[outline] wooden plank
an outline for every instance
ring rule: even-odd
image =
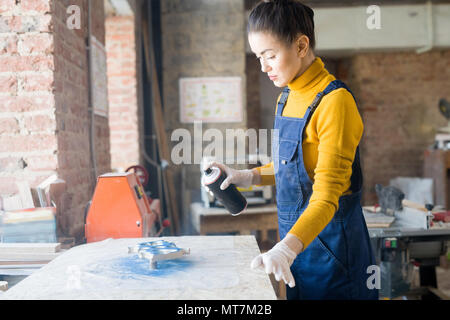
[[[418,203],[405,199],[402,200],[402,205],[405,207],[407,207],[415,209],[426,212],[428,212],[428,210],[422,205]]]
[[[389,228],[391,225],[391,223],[366,223],[368,228]]]
[[[0,243],[0,255],[9,254],[11,253],[16,254],[24,253],[37,254],[44,253],[42,254],[49,253],[55,253],[59,251],[61,247],[60,243]]]
[[[159,85],[157,72],[155,66],[153,47],[149,40],[150,40],[148,32],[148,22],[144,13],[143,27],[144,51],[147,69],[147,74],[149,77],[149,81],[152,85],[153,108],[154,120],[154,125],[156,129],[156,133],[158,145],[158,149],[161,161],[163,160],[167,161],[168,165],[163,171],[163,181],[164,191],[168,199],[166,204],[171,222],[171,229],[173,234],[178,235],[180,230],[178,214],[178,208],[175,189],[173,183],[173,175],[170,168],[171,160],[168,142],[165,129]]]
[[[11,266],[21,266],[22,268],[26,268],[29,266],[30,268],[34,268],[42,266],[48,263],[49,262],[48,260],[42,261],[35,260],[29,261],[20,261],[0,260],[0,269],[5,268],[11,268]]]
[[[364,209],[363,210],[364,218],[366,222],[366,224],[368,228],[386,228],[390,227],[393,222],[395,221],[395,217],[386,215],[383,213],[373,213]]]
[[[29,182],[21,181],[16,183],[17,186],[19,191],[19,195],[22,203],[22,208],[25,209],[31,208],[35,208],[35,205],[30,187],[28,183]]]
[[[38,269],[44,266],[48,263],[48,261],[41,263],[31,263],[18,263],[13,261],[8,264],[2,264],[2,262],[0,262],[0,272],[1,270],[10,269]]]
[[[56,253],[0,253],[0,260],[11,261],[50,261],[54,259],[61,254],[58,252]]]

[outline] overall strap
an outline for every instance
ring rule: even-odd
[[[317,94],[317,95],[309,107],[311,109],[309,115],[308,114],[309,117],[313,114],[315,110],[319,105],[323,97],[328,94],[335,90],[342,88],[344,88],[350,92],[353,95],[346,85],[342,81],[338,80],[333,80],[335,81],[330,82],[328,86],[321,92]]]
[[[277,116],[281,116],[287,101],[290,91],[291,90],[287,87],[286,86],[283,90],[282,94],[278,102],[277,111]]]

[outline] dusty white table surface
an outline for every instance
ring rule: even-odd
[[[184,299],[189,300],[267,300],[277,299],[268,275],[261,268],[254,270],[250,268],[251,259],[261,253],[254,236],[182,236],[177,237],[118,239],[108,239],[103,241],[76,246],[67,251],[5,292],[0,294],[0,299],[48,299],[52,300],[69,299],[93,300],[97,299],[172,300]],[[156,270],[148,269],[148,261],[128,252],[128,246],[161,239],[173,242],[179,248],[190,249],[190,254],[178,259],[160,262]]]

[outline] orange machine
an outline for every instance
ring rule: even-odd
[[[110,173],[102,175],[98,177],[97,184],[92,201],[87,213],[85,224],[85,236],[87,242],[91,242],[100,241],[109,238],[131,238],[150,237],[156,234],[155,226],[158,222],[160,218],[150,208],[149,202],[139,179],[135,173],[127,172],[129,173]]]

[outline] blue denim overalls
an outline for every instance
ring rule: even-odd
[[[361,197],[362,177],[358,146],[352,168],[351,185],[352,194],[341,196],[339,200],[339,208],[330,222],[302,253],[297,256],[290,268],[297,285],[293,288],[286,286],[288,299],[378,299],[378,289],[368,289],[367,280],[372,274],[367,274],[367,267],[376,263],[372,250],[370,240],[360,204]],[[282,113],[289,94],[289,88],[285,88],[279,101],[274,125],[275,133],[272,152],[275,172],[279,231],[282,240],[308,205],[311,194],[313,184],[308,175],[303,162],[303,153],[302,146],[304,130],[311,116],[323,97],[332,91],[343,87],[350,92],[343,82],[336,80],[330,83],[325,90],[319,93],[307,110],[303,118],[283,117]]]

